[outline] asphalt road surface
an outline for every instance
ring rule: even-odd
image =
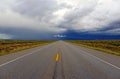
[[[45,46],[38,47],[26,50],[17,53],[9,54],[11,55],[1,56],[0,59],[0,79],[120,79],[120,57],[94,50],[78,46],[73,45],[62,41],[58,41]]]

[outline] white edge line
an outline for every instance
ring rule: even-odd
[[[115,68],[120,70],[120,67],[118,67],[102,59],[94,55],[88,53],[82,50],[80,50],[90,56],[95,58],[102,62],[107,64]],[[69,43],[68,42],[68,44],[69,44]],[[74,46],[75,46],[75,45],[74,44]]]
[[[111,66],[120,70],[120,67],[118,67],[102,59],[90,54],[82,50],[82,52],[83,52],[89,55],[90,56],[91,56],[99,60],[100,61],[105,63]]]
[[[41,50],[40,48],[39,50],[35,51],[31,52],[33,53],[26,54],[22,56],[16,58],[12,60],[2,64],[0,66],[1,67],[8,64],[20,59],[30,55]]]

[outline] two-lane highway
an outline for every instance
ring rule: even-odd
[[[90,49],[70,44],[63,41],[59,41],[45,46],[34,48],[16,53],[5,56],[0,57],[0,79],[120,79],[120,57],[108,54]]]

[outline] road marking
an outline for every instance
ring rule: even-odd
[[[56,62],[58,62],[60,57],[59,53],[57,53],[55,59]]]
[[[39,50],[35,51],[31,52],[33,53],[26,54],[22,56],[19,57],[7,62],[0,65],[0,67],[1,67],[8,64],[20,59],[30,55],[37,52],[41,50],[40,48]]]
[[[120,67],[118,67],[102,59],[98,57],[88,53],[82,50],[81,51],[83,52],[90,56],[91,56],[97,59],[102,62],[107,64],[115,68],[120,70]]]

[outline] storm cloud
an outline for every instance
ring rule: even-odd
[[[12,39],[13,36],[17,37],[16,33],[19,31],[19,33],[24,33],[28,36],[30,32],[32,32],[34,37],[34,34],[39,34],[40,36],[44,34],[45,36],[45,33],[48,37],[47,33],[51,35],[52,33],[53,35],[56,34],[63,33],[69,30],[73,30],[77,32],[97,33],[116,34],[120,34],[120,24],[119,26],[120,20],[120,0],[1,0],[0,3],[0,33],[1,35],[0,36],[5,35],[7,36],[7,33]],[[11,31],[13,31],[12,29],[15,29],[14,33],[10,33],[10,35],[9,35],[8,30]],[[9,28],[13,28],[11,29],[9,30]],[[21,31],[23,30],[24,32]]]

